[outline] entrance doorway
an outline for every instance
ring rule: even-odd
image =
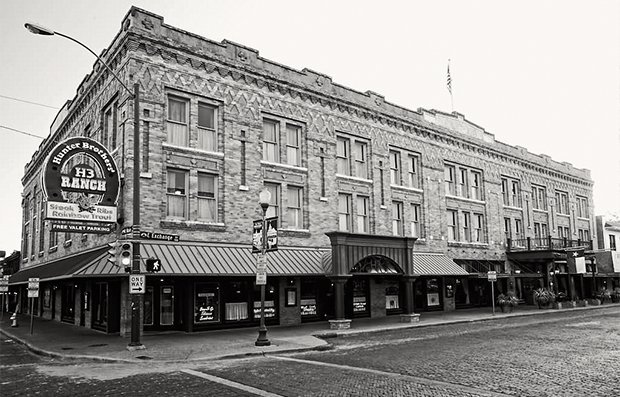
[[[177,324],[177,314],[175,308],[175,286],[171,283],[166,284],[147,286],[145,292],[143,305],[144,319],[144,326],[145,330],[175,329],[180,324]]]

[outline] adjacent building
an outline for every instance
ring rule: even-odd
[[[216,42],[165,24],[161,16],[133,7],[122,21],[120,30],[102,57],[128,87],[139,82],[140,153],[133,153],[133,101],[127,91],[97,62],[58,116],[50,134],[26,166],[23,181],[22,270],[10,279],[24,302],[28,277],[40,277],[42,291],[35,305],[36,315],[110,332],[129,332],[128,277],[123,268],[108,261],[107,242],[139,238],[131,229],[133,205],[140,206],[141,259],[158,258],[163,269],[147,274],[142,319],[144,330],[178,329],[188,331],[257,325],[260,317],[260,292],[255,284],[256,258],[251,249],[253,220],[262,219],[258,196],[264,188],[272,194],[267,217],[278,217],[278,251],[268,253],[265,319],[268,325],[330,320],[334,326],[343,326],[358,317],[400,316],[407,319],[429,310],[456,310],[474,305],[491,305],[487,271],[498,272],[497,291],[513,291],[526,302],[535,288],[547,287],[565,290],[576,300],[587,296],[583,271],[569,264],[573,252],[594,264],[593,244],[598,238],[593,218],[591,172],[496,140],[494,136],[460,114],[421,109],[409,110],[391,103],[378,93],[356,91],[333,82],[329,76],[307,69],[297,70],[260,57],[258,51],[230,41]],[[44,157],[57,143],[74,136],[92,137],[110,149],[122,173],[117,232],[107,235],[50,232],[45,216],[40,181]],[[133,172],[140,172],[141,202],[133,203]],[[134,155],[140,156],[140,170],[133,169]]]

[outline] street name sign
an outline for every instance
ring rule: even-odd
[[[497,281],[497,272],[495,271],[488,271],[487,275],[488,279],[488,281],[492,282]]]
[[[132,274],[128,277],[130,277],[129,281],[130,285],[130,294],[144,294],[145,292],[145,275],[136,274]]]

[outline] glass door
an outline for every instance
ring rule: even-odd
[[[93,328],[104,330],[106,330],[108,319],[108,283],[104,282],[94,284],[93,292],[92,305],[92,316]]]
[[[174,324],[174,286],[160,286],[160,326],[169,326]]]
[[[148,286],[145,291],[143,308],[144,316],[144,326],[152,326],[154,323],[154,290],[152,286]]]

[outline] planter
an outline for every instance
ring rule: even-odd
[[[587,307],[588,305],[588,301],[586,300],[582,300],[578,302],[577,301],[577,305],[580,307]]]
[[[509,305],[500,305],[500,308],[503,313],[511,313],[513,310],[513,306]]]
[[[589,299],[588,302],[589,305],[594,306],[598,306],[602,304],[601,300],[597,299]]]

